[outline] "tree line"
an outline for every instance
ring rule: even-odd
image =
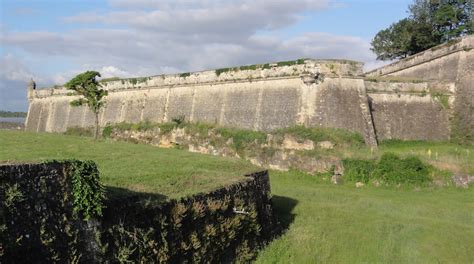
[[[372,47],[371,49],[377,56],[377,60],[390,60],[403,58],[425,50],[458,37],[472,34],[474,29],[473,14],[473,0],[414,0],[414,3],[408,7],[409,17],[403,19],[378,32],[371,43]]]
[[[25,112],[16,112],[6,111],[0,110],[0,117],[26,117],[27,115],[27,113]]]

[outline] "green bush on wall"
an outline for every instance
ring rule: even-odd
[[[105,198],[105,187],[100,183],[99,176],[99,172],[96,165],[93,161],[75,161],[74,159],[71,163],[73,190],[73,197],[74,211],[81,214],[85,220],[88,220],[92,217],[98,217],[102,216],[102,212],[103,202]]]

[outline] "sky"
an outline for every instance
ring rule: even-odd
[[[26,89],[28,81],[33,78],[39,88],[63,84],[76,75],[87,70],[97,70],[105,77],[133,77],[194,71],[302,58],[327,59],[349,59],[364,62],[366,71],[383,65],[370,50],[370,41],[378,31],[407,16],[407,10],[412,1],[404,0],[205,0],[198,1],[182,0],[0,0],[0,110],[17,111],[27,111]]]

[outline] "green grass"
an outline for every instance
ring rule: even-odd
[[[360,189],[355,188],[353,184],[334,185],[317,177],[297,172],[279,172],[271,171],[271,184],[275,209],[285,224],[289,224],[288,230],[279,238],[275,240],[258,255],[257,263],[472,263],[474,259],[474,188],[466,189],[443,188],[385,187],[374,187],[366,186]]]
[[[43,134],[2,130],[0,134],[0,160],[26,160],[26,161],[73,158],[80,159],[90,159],[97,162],[101,174],[101,178],[106,186],[122,188],[137,192],[156,193],[172,198],[176,198],[200,192],[205,192],[230,183],[242,178],[245,174],[259,169],[242,160],[195,154],[175,149],[159,149],[153,146],[105,140],[94,143],[93,138],[41,133]]]
[[[260,252],[257,263],[472,263],[474,259],[474,188],[458,189],[451,187],[416,187],[411,185],[374,187],[368,185],[358,189],[351,183],[336,185],[329,183],[329,179],[293,171],[287,172],[271,171],[270,177],[275,211],[287,230]],[[151,146],[121,142],[105,141],[95,143],[90,138],[48,134],[37,134],[13,131],[0,131],[0,160],[31,160],[61,158],[93,159],[98,163],[104,183],[108,186],[120,187],[143,192],[157,192],[172,198],[206,190],[232,182],[244,173],[258,169],[245,162],[233,159],[226,159],[190,153],[175,149],[161,149]],[[415,155],[427,160],[448,163],[456,161],[455,166],[466,166],[467,171],[472,169],[473,147],[444,143],[387,141],[375,152],[362,147],[347,150],[343,154],[368,158],[376,157],[388,151],[404,156]],[[199,127],[204,134],[208,127]]]

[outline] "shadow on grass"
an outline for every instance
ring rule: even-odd
[[[279,235],[281,235],[286,232],[286,231],[290,225],[294,220],[295,216],[292,212],[294,208],[298,203],[298,201],[294,199],[287,197],[275,195],[273,195],[272,199],[273,207],[275,214],[277,218],[280,223],[282,229]]]

